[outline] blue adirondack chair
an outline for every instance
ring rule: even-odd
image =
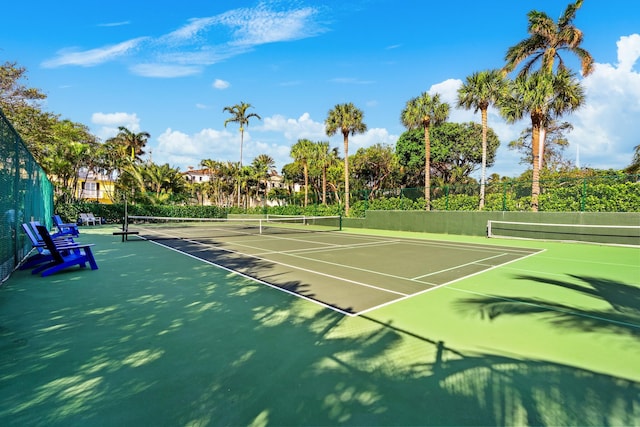
[[[43,239],[44,243],[52,258],[50,262],[33,269],[32,274],[41,274],[41,276],[48,276],[64,269],[77,265],[84,269],[88,262],[92,270],[99,269],[91,250],[92,244],[82,244],[70,242],[66,243],[60,242],[56,243],[47,229],[47,228],[41,225],[37,225],[37,231]]]
[[[66,235],[70,235],[75,237],[79,236],[79,229],[77,224],[73,223],[64,223],[59,215],[52,215],[53,222],[58,231],[55,235],[61,236]]]
[[[41,238],[37,237],[40,233],[36,234],[29,224],[23,223],[21,225],[24,232],[31,242],[33,247],[37,252],[22,262],[19,269],[23,270],[31,268],[44,263],[53,261],[53,257],[47,248],[45,243]],[[72,238],[60,238],[53,241],[58,245],[66,245],[74,242]]]
[[[32,268],[45,262],[51,262],[53,259],[44,242],[37,239],[33,233],[29,225],[25,223],[21,224],[23,230],[28,237],[32,244],[33,248],[37,250],[37,253],[31,256],[24,261],[20,266],[21,270]]]

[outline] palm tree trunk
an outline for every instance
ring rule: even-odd
[[[343,136],[344,150],[345,154],[344,163],[345,188],[345,216],[349,215],[350,204],[349,202],[350,198],[349,181],[349,176],[348,153],[348,134],[344,133]]]
[[[240,154],[239,172],[238,179],[238,208],[242,207],[241,206],[241,189],[240,174],[242,170],[243,154],[243,129],[241,125],[240,130],[241,135]]]
[[[531,204],[531,211],[538,212],[539,204],[538,197],[539,199],[540,190],[539,175],[540,171],[539,164],[540,166],[539,156],[540,134],[540,127],[539,123],[532,123],[532,152],[533,156],[532,167],[532,181]]]
[[[326,172],[326,167],[323,167],[322,172],[322,201],[323,205],[326,205],[326,193],[327,183],[326,176],[327,170]]]
[[[546,129],[545,127],[541,127],[540,132],[540,136],[539,138],[540,140],[538,152],[539,158],[539,167],[540,171],[543,167],[544,161],[544,148],[546,137]]]
[[[480,195],[479,210],[483,210],[485,203],[485,196],[486,174],[487,150],[487,109],[481,109],[482,131],[482,155],[481,174]]]
[[[425,128],[425,208],[428,212],[430,209],[430,141],[429,128],[427,125]]]
[[[305,190],[304,207],[306,208],[308,204],[308,167],[306,163],[304,165],[304,174],[305,186]]]

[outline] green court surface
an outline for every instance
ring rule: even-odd
[[[245,426],[317,425],[601,425],[640,426],[640,252],[638,248],[356,230],[296,236],[285,243],[256,236],[212,241],[176,240],[122,242],[111,227],[82,228],[81,240],[94,243],[99,271],[71,269],[43,279],[26,271],[16,271],[0,290],[0,424],[56,426],[88,425]]]

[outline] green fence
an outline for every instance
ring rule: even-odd
[[[613,174],[582,177],[568,176],[540,180],[539,211],[556,212],[640,212],[640,175],[613,173]],[[424,188],[393,188],[377,190],[359,190],[351,192],[350,204],[352,217],[364,217],[366,210],[425,210]],[[487,183],[485,190],[485,202],[484,211],[501,211],[522,212],[531,210],[531,197],[532,181],[523,179],[512,179]],[[479,211],[480,184],[449,184],[439,186],[435,185],[431,187],[431,209],[439,211]],[[303,206],[305,196],[300,192],[291,197],[281,198],[282,204]],[[344,194],[327,193],[327,204],[344,204]],[[319,205],[323,202],[321,195],[315,192],[309,192],[308,205]]]
[[[0,109],[0,210],[2,214],[0,252],[0,273],[2,282],[6,279],[21,260],[31,249],[31,243],[21,230],[21,223],[35,219],[51,228],[53,209],[53,187],[42,168],[38,165],[18,134]]]

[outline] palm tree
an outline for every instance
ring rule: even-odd
[[[530,75],[521,75],[512,83],[510,93],[502,102],[501,113],[508,123],[512,123],[522,119],[527,112],[531,118],[532,128],[532,181],[531,206],[533,211],[538,211],[538,198],[540,191],[539,177],[540,167],[540,151],[541,131],[546,124],[550,116],[559,117],[565,113],[575,111],[584,102],[584,92],[579,82],[566,70],[562,70],[555,75],[541,71],[536,72]]]
[[[233,122],[238,124],[241,137],[240,148],[240,160],[239,169],[242,170],[243,160],[243,149],[244,127],[249,125],[249,119],[253,117],[261,120],[261,117],[255,113],[251,113],[247,114],[247,110],[253,106],[247,103],[241,102],[242,103],[231,106],[227,106],[223,108],[223,112],[228,112],[233,116],[225,121],[224,124],[225,128],[229,122]],[[240,205],[240,191],[238,191],[238,208]],[[238,180],[238,186],[240,186],[240,182]]]
[[[258,118],[256,119],[261,120],[261,118],[258,114],[254,113],[247,114],[247,110],[253,106],[247,103],[241,102],[242,103],[231,106],[227,106],[223,108],[223,112],[228,112],[233,116],[225,121],[224,124],[225,128],[229,122],[233,122],[239,124],[239,130],[241,135],[240,152],[240,167],[242,167],[243,157],[243,143],[244,127],[249,125],[249,119],[253,117]]]
[[[329,142],[316,142],[314,152],[313,163],[321,170],[322,192],[322,204],[327,205],[326,193],[327,189],[327,171],[331,165],[338,161],[338,155],[337,148],[330,149],[330,145]]]
[[[125,147],[127,151],[131,153],[131,161],[141,161],[140,156],[145,153],[143,149],[147,143],[151,135],[147,132],[142,132],[136,133],[121,125],[118,133],[113,139]]]
[[[305,191],[304,206],[308,206],[308,195],[309,173],[309,164],[312,162],[315,148],[313,142],[307,139],[299,139],[297,143],[292,146],[290,154],[296,163],[302,166],[303,170],[305,184]]]
[[[474,108],[476,114],[479,109],[481,113],[482,133],[482,155],[481,176],[480,197],[479,210],[484,209],[485,199],[486,171],[487,153],[487,114],[489,105],[496,105],[505,94],[507,86],[506,81],[499,70],[491,70],[473,73],[458,90],[458,106],[467,109]]]
[[[583,33],[572,24],[577,11],[582,5],[583,0],[578,0],[574,3],[569,4],[557,23],[545,13],[533,10],[528,13],[528,31],[530,37],[509,48],[505,57],[506,63],[503,69],[504,74],[514,70],[520,63],[527,60],[519,74],[530,74],[535,63],[541,62],[541,70],[552,73],[556,58],[559,62],[557,70],[566,70],[564,61],[559,52],[565,50],[576,54],[581,62],[581,69],[584,76],[589,75],[593,70],[594,61],[590,53],[580,47],[583,40]]]
[[[632,162],[624,171],[631,174],[635,174],[640,173],[640,145],[638,145],[634,147],[634,151],[635,150]]]
[[[275,167],[275,163],[274,159],[270,156],[266,154],[260,154],[253,160],[252,165],[256,177],[258,181],[258,187],[262,179],[264,183],[264,200],[266,200],[267,192],[267,183],[270,176],[271,172]]]
[[[325,122],[325,131],[328,136],[333,136],[339,131],[343,134],[344,154],[345,199],[345,215],[349,216],[349,201],[350,197],[349,190],[349,174],[348,155],[349,135],[353,135],[366,132],[367,127],[363,120],[363,112],[352,103],[346,103],[344,104],[337,104],[333,109],[328,112],[328,116]]]
[[[425,155],[425,209],[430,211],[430,159],[431,155],[430,144],[430,127],[437,125],[447,120],[449,113],[449,104],[441,102],[439,94],[430,95],[425,92],[418,96],[408,101],[405,108],[401,114],[401,121],[403,125],[409,129],[421,127],[424,129]]]

